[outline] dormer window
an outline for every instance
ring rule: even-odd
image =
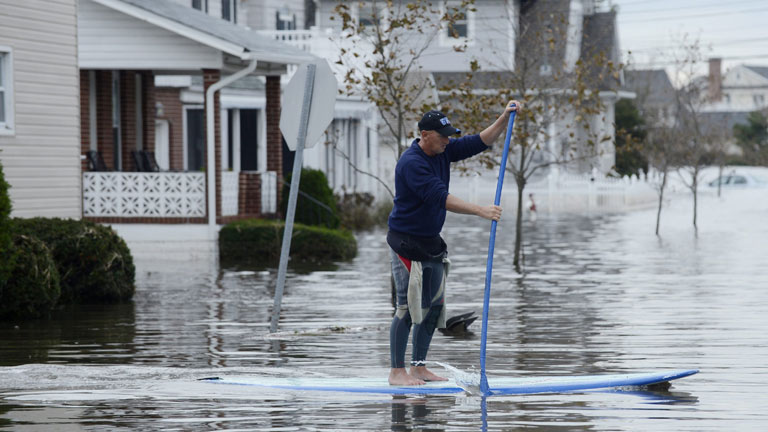
[[[237,0],[222,0],[221,11],[223,19],[237,24]]]
[[[453,17],[453,22],[445,23],[441,32],[440,39],[441,45],[446,46],[454,46],[458,44],[466,43],[473,37],[474,29],[474,10],[469,6],[463,5],[461,1],[451,0],[443,2],[442,11],[446,15]]]
[[[290,12],[288,8],[284,6],[280,10],[276,11],[276,30],[296,30],[296,15]]]
[[[208,12],[208,0],[192,0],[191,3],[192,8],[199,10],[203,12]]]
[[[377,6],[370,2],[360,4],[358,11],[358,24],[360,28],[362,28],[364,33],[369,34],[375,33],[376,29],[381,23],[384,12],[381,6]]]

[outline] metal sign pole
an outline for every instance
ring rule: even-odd
[[[283,237],[275,296],[270,330],[271,334],[277,331],[285,282],[296,207],[302,165],[303,155],[307,133],[315,77],[316,65],[309,63],[307,67],[307,75],[305,83],[303,102],[293,169]]]

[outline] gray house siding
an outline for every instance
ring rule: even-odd
[[[462,52],[457,51],[454,47],[463,45],[461,41],[447,37],[448,31],[444,26],[436,36],[432,30],[433,39],[429,48],[421,57],[424,70],[447,72],[468,70],[471,60],[477,60],[482,70],[508,70],[514,67],[516,25],[518,12],[516,2],[508,2],[504,0],[477,0],[474,12],[469,12],[467,22],[468,29],[467,49]],[[338,2],[333,0],[321,0],[317,14],[318,20],[317,25],[321,28],[332,28],[337,33],[341,28],[341,21],[334,10]],[[416,48],[423,46],[427,39],[427,35],[419,37],[414,34],[408,36],[412,42],[411,47]],[[424,27],[425,32],[435,28],[439,14],[434,14]],[[446,2],[434,2],[434,8],[444,11]],[[350,4],[352,14],[357,15],[358,1]],[[448,1],[449,5],[459,2]],[[386,4],[382,1],[376,4]]]
[[[12,74],[14,127],[12,133],[0,134],[0,154],[7,181],[11,184],[10,194],[13,204],[13,215],[20,217],[39,216],[77,218],[81,217],[80,144],[79,111],[79,76],[77,62],[77,0],[24,1],[0,0],[0,46],[12,51]]]

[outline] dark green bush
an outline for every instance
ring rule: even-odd
[[[257,261],[276,264],[279,260],[282,244],[284,221],[250,219],[231,223],[223,227],[219,234],[219,250],[222,261],[252,262]],[[338,260],[346,260],[354,258],[357,252],[357,245],[354,236],[347,231],[295,224],[291,244],[290,255],[292,260],[318,262],[324,262]]]
[[[127,301],[131,299],[135,291],[135,269],[130,251],[122,238],[117,235],[111,228],[86,221],[54,218],[41,218],[21,219],[17,218],[12,221],[14,233],[38,237],[50,248],[61,278],[61,303],[106,303]]]
[[[340,220],[333,192],[324,173],[318,170],[303,168],[300,180],[299,189],[303,194],[298,194],[295,216],[295,222],[307,225],[324,226],[331,228],[339,228]],[[285,216],[288,204],[292,174],[289,173],[282,189],[281,212]],[[323,204],[327,209],[313,201],[313,199]],[[311,199],[304,195],[309,195]]]
[[[45,243],[32,236],[18,235],[13,238],[12,248],[15,256],[15,265],[5,286],[0,292],[0,319],[35,318],[47,315],[54,307],[60,295],[59,274],[52,255]]]
[[[11,236],[10,223],[11,202],[8,193],[9,184],[5,182],[2,164],[0,164],[0,292],[2,292],[5,283],[8,279],[13,268],[13,255],[11,251],[12,240]]]

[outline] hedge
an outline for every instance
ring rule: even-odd
[[[1,292],[13,269],[14,263],[14,257],[12,253],[12,240],[10,226],[10,214],[12,206],[8,192],[9,184],[5,182],[2,164],[0,162],[0,292]]]
[[[259,261],[273,264],[279,262],[284,228],[284,221],[256,219],[250,219],[231,223],[223,227],[219,234],[219,250],[222,261],[254,262]],[[357,254],[357,242],[350,231],[295,224],[291,244],[290,255],[293,260],[316,262],[323,262],[353,259]]]
[[[133,297],[135,290],[135,269],[130,251],[124,241],[110,228],[87,221],[53,218],[39,218],[23,219],[15,218],[12,228],[18,234],[38,237],[50,248],[61,279],[61,303],[106,303],[128,301]]]
[[[299,190],[330,208],[330,212],[304,196],[298,194],[295,215],[295,221],[304,225],[323,226],[331,228],[339,228],[340,220],[335,198],[326,176],[321,170],[302,168],[299,186]],[[282,190],[281,213],[286,214],[289,197],[292,173],[288,173]]]
[[[59,274],[52,255],[48,247],[40,240],[32,236],[18,235],[13,238],[13,248],[16,256],[15,265],[5,286],[0,292],[0,319],[35,318],[47,315],[54,307],[60,295]]]

